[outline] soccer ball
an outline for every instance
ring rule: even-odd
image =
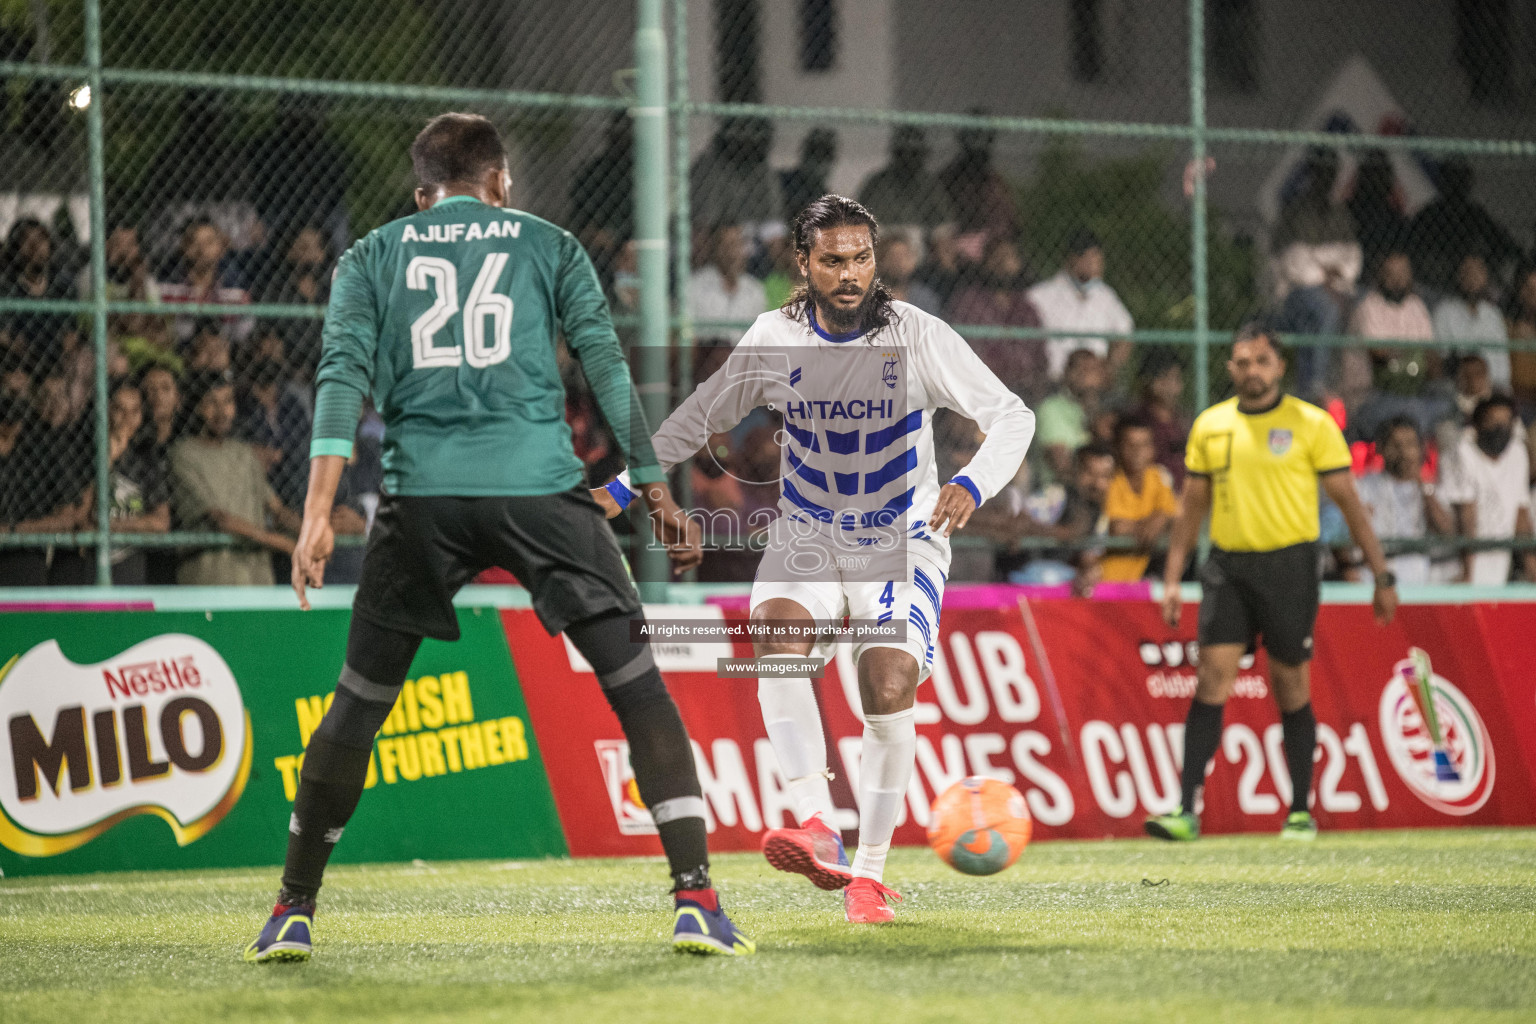
[[[931,847],[942,860],[960,872],[972,875],[991,875],[1003,870],[1015,862],[1031,839],[1032,823],[1024,797],[1016,788],[996,779],[972,776],[955,784],[938,797],[932,806],[928,840]]]

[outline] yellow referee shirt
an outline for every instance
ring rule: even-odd
[[[1188,472],[1212,479],[1211,541],[1227,551],[1267,551],[1318,540],[1318,475],[1350,468],[1353,459],[1339,427],[1324,410],[1286,394],[1275,407],[1252,415],[1239,410],[1236,397],[1206,409],[1193,423],[1186,450]]]

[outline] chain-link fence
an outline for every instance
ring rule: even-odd
[[[1025,470],[981,512],[956,554],[956,578],[1096,579],[1098,548],[1157,548],[1157,541],[1099,536],[1132,433],[1177,485],[1191,415],[1227,393],[1224,340],[1243,322],[1266,322],[1292,345],[1288,386],[1343,424],[1380,530],[1430,579],[1510,577],[1509,561],[1469,553],[1529,531],[1528,418],[1536,401],[1536,101],[1536,13],[1502,0],[1425,2],[1411,19],[1387,0],[1289,6],[1249,0],[801,0],[642,0],[638,4],[263,0],[232,8],[180,0],[17,0],[0,11],[0,584],[280,581],[304,492],[320,324],[336,257],[366,231],[414,209],[407,146],[425,118],[448,108],[486,113],[508,140],[516,205],[568,227],[590,252],[641,377],[670,380],[673,405],[716,366],[753,318],[803,285],[787,225],[824,190],[856,196],[881,220],[880,275],[900,298],[953,322],[999,376],[1038,410],[1040,431]],[[675,482],[698,509],[748,511],[777,501],[778,423],[755,415],[681,470]],[[351,581],[382,484],[380,419],[366,411],[335,519],[342,543],[331,578]],[[623,460],[571,360],[567,420],[595,484]],[[936,424],[941,474],[962,464],[978,440],[974,423],[948,414]],[[749,580],[756,556],[749,542],[708,553],[702,580]],[[1354,559],[1334,509],[1322,515],[1341,575]],[[650,238],[663,222],[671,253]]]

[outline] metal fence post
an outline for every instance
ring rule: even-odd
[[[98,586],[111,586],[111,564],[109,542],[111,504],[107,362],[107,310],[105,242],[102,56],[100,28],[100,0],[85,0],[84,21],[84,42],[88,73],[89,103],[87,107],[87,125],[90,225],[90,268],[92,307],[92,333],[95,356],[96,560]]]
[[[1191,267],[1194,302],[1195,364],[1195,396],[1198,409],[1202,410],[1210,403],[1209,358],[1209,317],[1206,162],[1207,157],[1204,34],[1204,0],[1189,0],[1189,77],[1191,140],[1193,168],[1191,226]]]
[[[690,189],[690,128],[686,104],[689,98],[687,33],[687,0],[672,0],[673,15],[671,121],[673,191],[673,287],[680,387],[679,401],[692,391],[692,372],[694,332],[690,311],[690,287],[692,252]],[[680,480],[679,501],[686,504],[690,496],[689,477],[685,473]]]
[[[635,243],[640,281],[639,388],[648,423],[654,428],[666,416],[669,391],[667,348],[670,315],[668,294],[667,225],[667,69],[662,0],[637,0],[637,26],[635,39],[637,102],[632,111],[635,139],[634,180]],[[664,550],[647,539],[640,549],[638,576],[641,597],[648,601],[665,601],[669,570]]]

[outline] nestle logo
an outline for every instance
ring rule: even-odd
[[[110,696],[115,699],[199,687],[203,680],[191,654],[179,657],[117,666],[115,675],[113,669],[103,668],[102,673]]]

